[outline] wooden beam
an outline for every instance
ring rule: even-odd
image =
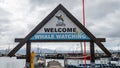
[[[90,42],[92,40],[28,40],[31,42]],[[105,38],[97,38],[96,41],[101,42],[105,42],[106,41]],[[15,42],[21,42],[23,39],[24,38],[15,38]]]
[[[30,68],[30,60],[31,48],[31,42],[27,42],[26,45],[26,67],[29,68]]]
[[[90,48],[91,60],[90,59],[91,64],[91,68],[95,68],[95,57],[94,46],[94,42],[92,40],[90,43]]]
[[[31,44],[32,43],[28,42],[26,44],[26,59],[27,57],[26,62],[30,62],[30,58],[31,48]]]
[[[18,60],[19,59],[26,59],[26,56],[16,56]]]

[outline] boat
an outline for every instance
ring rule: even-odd
[[[95,68],[120,68],[120,63],[119,65],[120,59],[119,58],[114,56],[115,57],[104,57],[100,58],[100,61],[103,61],[100,63],[95,63]],[[91,64],[87,64],[89,63],[85,64],[87,65],[83,64],[76,65],[70,64],[66,64],[65,67],[68,68],[84,68],[85,65],[86,67],[87,68],[91,68]],[[79,59],[81,60],[80,57]],[[77,57],[77,59],[78,59],[78,58]],[[83,59],[83,58],[82,57],[82,59]]]

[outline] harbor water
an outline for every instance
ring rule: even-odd
[[[0,57],[0,68],[24,68],[25,62],[25,60],[23,59],[16,59],[16,57],[11,57],[13,58],[7,57]]]
[[[25,66],[25,59],[16,59],[16,57],[11,57],[13,58],[7,57],[0,57],[0,68],[24,68]],[[73,59],[69,59],[67,60],[68,64],[73,65],[75,65],[84,64],[84,60],[77,60]],[[55,60],[60,62],[63,67],[64,67],[64,60],[63,59],[59,60],[61,59],[57,60],[59,59],[48,59],[47,58],[46,63],[47,66],[47,62],[52,61],[50,60]],[[108,63],[106,58],[105,60],[104,58],[104,61],[96,60],[95,63],[99,64],[104,63],[102,64]],[[91,61],[87,60],[87,64],[90,64],[90,62]],[[120,61],[119,62],[120,64]]]

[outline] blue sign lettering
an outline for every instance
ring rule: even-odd
[[[82,33],[38,33],[33,36],[30,40],[89,40],[90,39],[85,33],[81,32]]]

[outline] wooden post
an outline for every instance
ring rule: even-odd
[[[94,46],[94,42],[92,40],[90,43],[90,48],[91,60],[90,59],[91,64],[91,68],[95,68],[95,57]]]
[[[30,68],[30,59],[31,47],[31,42],[28,41],[26,45],[26,68]]]
[[[64,68],[66,68],[66,59],[64,54]]]

